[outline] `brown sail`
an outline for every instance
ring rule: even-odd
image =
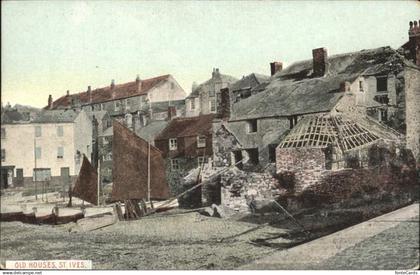
[[[113,122],[113,180],[112,199],[122,201],[132,199],[146,199],[148,195],[148,142],[141,138],[117,121]],[[164,159],[159,149],[150,144],[150,197],[153,199],[166,199],[170,197],[169,188],[166,180]]]
[[[96,170],[92,166],[86,156],[83,156],[83,162],[77,179],[74,187],[72,191],[72,195],[79,198],[92,204],[97,205],[98,201],[98,176]]]

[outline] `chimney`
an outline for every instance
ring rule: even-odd
[[[90,103],[92,100],[91,86],[88,86],[87,93],[89,100]]]
[[[48,109],[52,109],[53,107],[53,101],[51,93],[48,98]]]
[[[141,89],[141,85],[142,83],[140,78],[138,74],[136,78],[137,91],[140,91]]]
[[[283,66],[282,62],[272,62],[271,64],[270,62],[271,76],[272,76],[278,72],[282,70]]]
[[[351,85],[349,81],[343,81],[345,82],[341,82],[340,85],[340,92],[350,92]]]
[[[174,106],[168,106],[167,115],[167,117],[169,121],[176,117],[177,113],[176,111],[176,107]]]
[[[66,95],[67,97],[70,96],[70,93],[68,89],[66,92]]]
[[[230,111],[231,107],[230,96],[229,88],[223,88],[222,90],[221,88],[220,101],[218,111],[218,117],[224,120],[228,120],[230,117]]]
[[[312,50],[313,60],[313,77],[321,77],[325,75],[327,63],[327,59],[328,57],[326,48],[318,48]]]
[[[409,59],[410,59],[418,66],[420,66],[420,19],[419,22],[415,21],[410,21],[409,24],[409,33],[408,31],[409,37],[409,50],[410,54]]]
[[[110,89],[114,89],[115,85],[115,83],[114,79],[112,79],[110,87],[112,88]]]

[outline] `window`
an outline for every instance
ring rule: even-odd
[[[269,152],[268,151],[269,155],[269,160],[271,163],[276,162],[276,150],[277,144],[269,144],[268,148]]]
[[[125,110],[129,111],[130,109],[130,104],[129,99],[125,99]]]
[[[64,155],[64,148],[60,146],[60,147],[57,148],[57,158],[62,159]]]
[[[255,165],[257,165],[259,162],[259,157],[258,150],[257,148],[253,148],[251,149],[247,149],[246,151],[249,157],[249,162]]]
[[[180,164],[178,159],[171,159],[171,170],[179,170],[180,168]]]
[[[386,92],[387,90],[387,77],[385,76],[383,77],[379,77],[375,78],[377,79],[377,91],[380,92]]]
[[[37,137],[41,137],[42,133],[41,128],[41,126],[35,126],[35,136]]]
[[[6,153],[5,149],[1,149],[1,161],[5,161],[6,157]]]
[[[214,97],[215,95],[215,90],[210,90],[209,93],[209,97]]]
[[[205,164],[207,162],[207,158],[205,157],[198,157],[198,167],[202,167],[204,163]]]
[[[170,85],[171,89],[174,89],[175,87],[174,83],[171,83]]]
[[[173,138],[169,139],[169,150],[177,150],[177,140],[176,138]]]
[[[216,103],[215,99],[211,99],[209,103],[210,105],[210,110],[211,112],[216,111]]]
[[[6,137],[6,129],[5,128],[1,128],[1,139],[5,139]]]
[[[119,101],[115,101],[114,104],[114,111],[119,111],[121,107],[121,102]]]
[[[41,147],[36,147],[35,150],[35,157],[36,159],[40,159],[41,157]]]
[[[195,110],[195,98],[192,98],[190,101],[190,108],[191,110]]]
[[[206,147],[206,137],[202,136],[198,136],[197,139],[197,147],[200,148]]]
[[[388,95],[376,95],[378,96],[374,96],[374,100],[382,104],[388,104],[389,102],[389,100]]]
[[[257,120],[249,120],[248,122],[247,120],[248,133],[252,133],[257,132]]]
[[[63,135],[63,126],[58,126],[57,129],[57,136],[62,137]]]
[[[359,81],[359,91],[361,92],[365,91],[363,89],[363,81]]]
[[[103,145],[105,145],[109,144],[108,138],[107,137],[103,137]]]
[[[103,161],[111,161],[112,159],[112,152],[110,152],[108,153],[103,156]]]
[[[34,168],[33,171],[33,181],[47,181],[51,180],[51,169],[49,168]]]

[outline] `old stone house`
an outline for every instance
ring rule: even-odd
[[[169,122],[168,126],[155,138],[155,145],[162,153],[166,163],[166,167],[167,179],[171,187],[173,193],[177,193],[180,189],[181,180],[189,171],[202,165],[208,161],[213,155],[212,144],[212,126],[213,114],[208,114],[194,117],[176,118]]]
[[[247,155],[249,168],[260,170],[270,167],[269,163],[275,163],[276,157],[275,149],[280,142],[303,116],[328,113],[334,110],[338,112],[352,113],[356,112],[363,116],[367,115],[407,135],[407,145],[418,157],[418,147],[419,125],[413,125],[412,120],[417,121],[419,116],[418,109],[413,102],[419,102],[418,81],[419,68],[389,47],[380,48],[336,55],[328,57],[326,48],[313,49],[313,59],[297,62],[282,70],[279,68],[262,91],[231,105],[225,104],[225,109],[220,111],[219,118],[214,121],[214,159],[215,165],[236,162]],[[225,150],[226,132],[230,133],[237,141],[238,146],[229,150]],[[223,125],[224,133],[220,138],[217,134]],[[406,100],[411,97],[411,101]]]
[[[109,86],[101,88],[93,89],[89,85],[87,91],[75,94],[71,94],[67,90],[67,94],[54,101],[49,97],[47,109],[66,109],[75,108],[93,111],[107,111],[111,117],[117,118],[121,121],[129,118],[132,120],[129,124],[141,126],[145,120],[165,119],[167,106],[176,106],[178,114],[182,114],[184,111],[185,92],[172,75],[165,75],[143,80],[137,77],[135,81],[121,84],[116,84],[113,80]]]
[[[215,69],[213,69],[212,76],[210,79],[199,85],[197,87],[193,87],[193,89],[189,96],[185,100],[186,116],[189,117],[210,114],[217,112],[217,99],[220,95],[221,89],[228,87],[228,85],[233,83],[238,80],[232,76],[221,74],[218,68]]]
[[[88,116],[85,111],[63,110],[44,110],[32,119],[3,120],[2,115],[1,132],[1,156],[2,175],[5,169],[8,169],[7,173],[11,174],[12,182],[7,178],[7,182],[3,181],[3,186],[9,185],[15,183],[17,185],[30,184],[36,181],[46,181],[53,184],[58,183],[70,183],[78,174],[80,167],[83,154],[90,158],[92,150],[92,124]]]
[[[331,175],[331,172],[344,169],[354,169],[371,167],[377,165],[372,160],[372,147],[378,145],[391,151],[396,151],[404,148],[404,136],[368,117],[352,116],[339,113],[332,113],[323,115],[312,115],[302,118],[290,132],[281,142],[276,150],[276,172],[280,179],[281,184],[285,187],[296,192],[300,192],[306,188],[319,183],[325,178]]]

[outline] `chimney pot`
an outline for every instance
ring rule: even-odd
[[[112,79],[111,83],[110,87],[111,85],[111,89],[113,89],[115,87],[115,83],[114,79]]]
[[[48,109],[52,109],[53,107],[53,101],[51,93],[48,98]]]
[[[271,76],[272,76],[278,72],[282,70],[283,66],[282,62],[274,62],[270,63]]]
[[[327,60],[328,57],[326,48],[318,48],[312,50],[313,60],[313,76],[315,77],[319,77],[324,76],[325,72],[326,72]]]
[[[69,96],[70,94],[69,90],[66,91],[66,96]]]

